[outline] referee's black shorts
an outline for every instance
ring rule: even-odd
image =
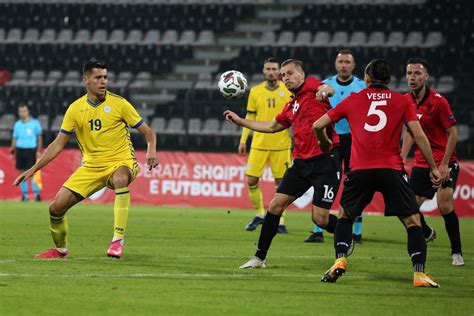
[[[344,182],[344,187],[341,199],[341,204],[347,214],[352,218],[360,216],[365,208],[372,200],[376,191],[382,194],[385,204],[385,216],[398,216],[403,218],[408,217],[419,212],[419,208],[416,201],[415,195],[411,187],[408,183],[408,176],[404,171],[385,168],[381,169],[369,169],[352,171],[348,174]]]
[[[310,187],[314,187],[313,201],[313,205],[326,209],[330,209],[337,194],[340,183],[340,173],[338,169],[338,161],[332,156],[325,154],[306,159],[295,159],[293,166],[288,169],[285,174],[282,181],[276,192],[296,197],[302,196]]]
[[[26,170],[30,168],[35,164],[36,160],[36,148],[16,148],[16,169],[19,170]]]

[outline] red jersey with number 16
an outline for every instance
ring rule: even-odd
[[[324,154],[318,145],[318,141],[313,131],[312,124],[326,113],[331,108],[328,102],[321,102],[316,99],[316,93],[321,81],[313,77],[308,77],[303,85],[296,93],[291,101],[287,103],[281,113],[276,116],[275,120],[286,128],[292,127],[294,140],[293,158],[298,159],[305,159]],[[332,126],[328,130],[328,136],[332,139],[334,144],[339,144],[339,138]]]
[[[372,169],[385,168],[398,170],[402,170],[403,164],[401,156],[400,139],[403,125],[410,121],[417,121],[417,117],[413,106],[407,100],[403,94],[389,90],[386,86],[373,84],[368,88],[364,89],[357,93],[352,94],[341,102],[337,107],[328,112],[328,116],[335,122],[343,118],[348,120],[352,136],[352,140],[350,166],[351,171],[363,169]]]

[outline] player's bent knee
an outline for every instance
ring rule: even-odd
[[[400,218],[406,228],[408,228],[414,226],[420,226],[421,228],[421,223],[419,214],[415,214],[405,218]]]
[[[329,217],[324,218],[322,217],[313,217],[313,224],[314,222],[317,226],[321,227],[325,227],[328,223],[329,219]]]
[[[64,215],[67,211],[67,208],[60,205],[59,204],[55,199],[50,205],[49,207],[49,211],[50,215],[56,217],[60,217]]]
[[[453,203],[440,203],[438,206],[439,209],[442,215],[446,215],[450,213],[453,209],[454,208],[452,204]]]
[[[254,187],[258,186],[259,182],[259,178],[255,177],[248,176],[247,183],[249,187]]]
[[[280,203],[273,200],[270,203],[268,210],[271,213],[275,215],[281,215],[285,210],[286,206],[284,203]]]
[[[117,174],[113,176],[112,183],[114,187],[115,188],[120,188],[127,187],[129,183],[129,176],[124,174]]]

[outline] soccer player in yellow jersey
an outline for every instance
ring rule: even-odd
[[[251,145],[246,171],[249,194],[250,199],[256,211],[256,217],[244,228],[248,231],[252,231],[256,229],[258,225],[262,224],[265,214],[262,192],[258,185],[259,179],[262,175],[267,164],[269,161],[276,187],[280,184],[284,174],[288,168],[292,165],[291,154],[291,141],[288,130],[286,130],[273,134],[254,132]],[[248,100],[246,118],[251,120],[264,121],[271,121],[281,112],[286,103],[291,100],[291,93],[279,79],[280,69],[278,61],[274,58],[269,58],[264,61],[263,70],[265,81],[251,88]],[[246,155],[247,151],[246,143],[249,133],[249,129],[243,128],[238,151],[240,155]],[[281,216],[278,233],[288,233],[284,222],[284,216]]]
[[[76,134],[78,144],[83,156],[82,164],[69,178],[64,184],[49,207],[50,219],[50,230],[56,247],[34,257],[41,258],[64,258],[68,256],[68,246],[67,241],[68,227],[66,212],[74,205],[106,186],[115,190],[114,217],[114,235],[106,255],[111,257],[120,258],[122,254],[124,237],[130,203],[130,194],[128,186],[137,175],[138,167],[133,146],[130,139],[129,126],[138,130],[146,139],[148,147],[146,157],[149,170],[159,165],[156,153],[156,136],[153,130],[148,126],[129,102],[123,98],[107,91],[107,66],[95,60],[90,60],[83,67],[83,80],[88,92],[71,104],[67,110],[59,133],[56,139],[49,145],[40,159],[35,165],[23,173],[15,180],[14,186],[32,177],[34,173],[45,166],[54,159],[63,149],[73,132]]]

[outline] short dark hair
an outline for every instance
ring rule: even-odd
[[[90,59],[84,64],[83,69],[83,74],[89,74],[94,68],[107,69],[107,65],[103,62],[99,61],[95,59]]]
[[[426,70],[428,73],[429,69],[428,63],[425,59],[421,58],[409,58],[407,62],[407,66],[411,64],[421,64]]]
[[[343,49],[339,50],[337,55],[341,55],[339,54],[346,55],[352,55],[353,57],[353,52],[349,49]]]
[[[355,58],[353,52],[349,49],[342,49],[340,50],[339,50],[336,56],[343,55],[351,55],[353,59],[354,63],[355,62]]]
[[[295,59],[288,59],[284,61],[283,61],[281,65],[281,67],[283,67],[289,64],[293,64],[298,68],[303,71],[304,71],[304,69],[303,62],[299,60]]]
[[[275,63],[279,64],[278,60],[274,57],[269,57],[271,58],[268,58],[264,60],[264,64],[269,63]]]
[[[371,77],[373,82],[376,83],[387,84],[390,82],[391,76],[391,71],[389,63],[385,60],[381,59],[375,59],[371,61],[370,61],[368,65],[366,67],[364,73]]]
[[[27,108],[30,113],[31,111],[31,110],[30,106],[26,103],[21,103],[18,105],[18,109],[23,107]]]

